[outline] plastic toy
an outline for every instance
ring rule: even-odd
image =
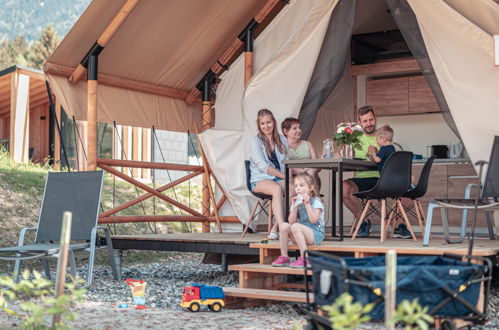
[[[207,305],[209,309],[213,312],[219,312],[225,304],[223,298],[224,300],[224,294],[222,288],[217,286],[212,286],[193,284],[190,286],[188,286],[183,289],[182,296],[181,307],[187,308],[192,312],[198,312],[202,305]]]
[[[133,300],[133,304],[136,305],[145,305],[145,292],[147,284],[148,283],[143,280],[129,279],[125,279],[125,282],[130,286],[132,294]]]

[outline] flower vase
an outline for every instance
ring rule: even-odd
[[[352,145],[348,144],[344,144],[341,148],[341,157],[344,159],[352,159],[354,158],[354,154]]]

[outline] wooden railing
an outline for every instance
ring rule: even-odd
[[[104,212],[99,215],[99,224],[112,223],[158,222],[199,222],[207,225],[211,222],[216,222],[221,233],[222,231],[220,223],[240,223],[239,217],[231,216],[219,216],[218,212],[227,199],[224,193],[217,203],[212,191],[210,190],[212,205],[213,209],[208,216],[204,215],[190,207],[183,204],[163,194],[163,192],[176,186],[199,175],[209,173],[221,190],[223,190],[211,171],[205,161],[203,166],[163,163],[112,159],[97,158],[97,166],[104,170],[145,191],[146,193]],[[186,171],[192,172],[176,180],[155,189],[114,168],[116,166],[121,167]],[[115,214],[154,196],[188,213],[190,215],[131,215],[123,216]]]

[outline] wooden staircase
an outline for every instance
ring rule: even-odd
[[[223,287],[224,293],[229,302],[240,302],[242,298],[253,301],[245,306],[252,306],[264,304],[267,301],[275,301],[305,303],[307,302],[306,295],[304,291],[304,284],[296,283],[286,283],[286,275],[305,275],[305,270],[300,268],[284,267],[273,267],[270,263],[276,256],[266,254],[260,257],[260,263],[246,264],[242,264],[229,266],[229,270],[239,272],[239,287]],[[285,289],[301,289],[301,292],[297,291],[285,291]],[[309,298],[312,303],[313,300],[313,294],[309,294]],[[312,271],[307,269],[307,275],[312,275]]]

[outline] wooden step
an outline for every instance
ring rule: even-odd
[[[296,275],[304,275],[304,271],[302,268],[282,267],[274,267],[274,266],[255,263],[249,264],[243,264],[233,265],[229,266],[229,270],[234,271],[246,272],[263,273],[283,274]],[[312,271],[307,269],[307,275],[312,275]]]
[[[295,292],[274,290],[258,289],[246,288],[228,287],[224,287],[223,289],[225,296],[234,297],[239,297],[256,299],[271,300],[283,301],[292,302],[297,302],[306,303],[306,294],[303,292]],[[309,294],[309,297],[313,303],[313,294]]]

